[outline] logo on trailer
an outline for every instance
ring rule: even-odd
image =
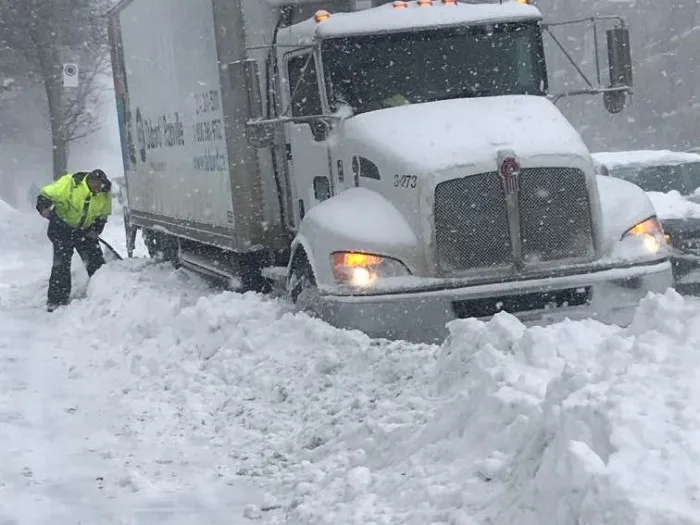
[[[513,155],[506,155],[500,156],[499,163],[499,173],[502,183],[504,192],[506,196],[513,195],[519,191],[519,177],[521,169],[518,159]]]
[[[136,115],[136,123],[137,141],[139,149],[140,157],[142,162],[146,162],[146,153],[147,149],[146,136],[146,132],[140,108],[137,108]]]

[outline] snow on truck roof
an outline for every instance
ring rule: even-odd
[[[326,38],[349,35],[369,34],[443,26],[473,24],[507,21],[540,20],[542,16],[539,10],[532,5],[507,0],[500,4],[471,4],[460,2],[444,2],[440,0],[434,0],[421,6],[419,1],[399,2],[406,7],[396,7],[391,3],[368,9],[353,12],[329,13],[329,16],[315,16],[290,28],[291,32],[302,38],[305,32],[307,37]]]
[[[595,163],[602,164],[611,169],[616,167],[627,166],[646,166],[675,164],[679,164],[687,162],[700,162],[700,154],[667,150],[631,150],[633,151],[603,152],[591,153]]]

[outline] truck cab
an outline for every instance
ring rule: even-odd
[[[217,116],[222,174],[229,173],[229,182],[202,175],[169,172],[167,151],[141,169],[137,154],[128,179],[152,190],[128,190],[146,212],[133,211],[130,220],[154,239],[166,239],[173,258],[217,274],[236,273],[246,252],[270,255],[248,259],[265,279],[281,278],[289,298],[300,307],[340,327],[359,329],[372,336],[440,341],[450,320],[469,317],[487,319],[504,310],[529,323],[546,323],[565,318],[591,318],[622,324],[629,322],[639,300],[651,291],[664,292],[673,282],[666,239],[646,192],[629,182],[596,175],[594,163],[580,136],[554,104],[561,95],[601,93],[607,110],[621,112],[632,84],[628,33],[621,21],[607,31],[610,84],[559,95],[550,93],[543,41],[551,27],[543,22],[542,13],[526,0],[485,3],[450,0],[377,1],[337,0],[328,2],[280,0],[183,0],[188,6],[177,27],[210,28],[213,44],[196,38],[185,48],[203,69],[205,52],[215,52],[220,75],[207,105]],[[209,184],[210,214],[205,217],[189,200],[171,201],[154,191],[170,180],[178,184]],[[182,125],[181,148],[196,149],[186,131],[191,118],[187,105],[174,98],[172,104]],[[143,68],[132,91],[157,83],[158,72]],[[175,34],[165,29],[152,46],[153,55]],[[166,67],[161,78],[192,83],[185,71],[172,75]],[[140,106],[164,106],[158,89]],[[140,54],[148,53],[134,28],[131,46]],[[159,206],[187,219],[157,216],[151,210]],[[205,2],[213,5],[213,21],[201,19]],[[138,20],[160,15],[145,4]],[[121,27],[138,23],[121,13]],[[119,27],[114,25],[113,47],[119,48]],[[123,108],[136,105],[123,96]],[[163,13],[174,8],[161,0]],[[202,253],[217,262],[208,266]],[[221,217],[215,230],[211,216]],[[148,170],[159,170],[158,180]]]
[[[530,4],[515,2],[470,5],[451,1],[397,1],[359,12],[336,13],[320,10],[306,20],[278,31],[276,42],[277,82],[287,167],[292,188],[292,220],[300,225],[293,244],[288,283],[295,299],[312,288],[312,308],[338,325],[344,319],[361,319],[359,326],[370,333],[384,333],[407,313],[414,332],[427,333],[428,328],[455,317],[486,318],[502,310],[536,321],[602,312],[590,306],[609,304],[614,313],[617,291],[628,306],[650,289],[661,291],[672,284],[663,235],[648,199],[636,188],[601,187],[592,159],[580,136],[549,99],[541,13]],[[630,279],[620,277],[620,264],[609,259],[617,245],[637,224],[646,224],[655,240],[655,250],[638,252],[639,267],[624,263]],[[633,212],[617,224],[612,215],[623,192],[628,190]]]

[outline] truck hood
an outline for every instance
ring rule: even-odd
[[[495,164],[497,151],[511,148],[523,161],[523,166],[529,164],[527,159],[547,157],[581,157],[589,161],[589,152],[579,135],[556,107],[546,98],[539,96],[516,95],[449,100],[401,106],[361,114],[345,120],[343,136],[358,153],[367,155],[378,164],[401,165],[412,173],[423,174],[466,165]]]
[[[691,221],[694,219],[700,219],[700,202],[698,202],[698,196],[683,196],[676,190],[668,192],[657,192],[649,191],[647,193],[653,204],[658,217],[663,221],[676,220],[684,220]]]

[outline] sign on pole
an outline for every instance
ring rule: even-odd
[[[78,74],[79,72],[78,65],[74,63],[64,63],[62,68],[63,78],[63,86],[67,88],[78,88]]]

